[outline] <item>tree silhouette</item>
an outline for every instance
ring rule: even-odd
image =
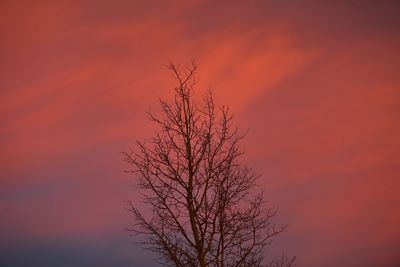
[[[160,117],[150,114],[150,119],[158,125],[159,129],[151,140],[143,142],[137,141],[137,149],[125,154],[125,161],[131,166],[127,171],[137,174],[139,188],[143,190],[143,203],[147,205],[145,213],[130,201],[129,208],[133,214],[135,222],[129,230],[146,236],[140,243],[146,248],[157,253],[162,263],[168,266],[212,266],[221,267],[262,266],[265,246],[269,245],[275,236],[287,229],[285,225],[278,226],[270,221],[277,213],[276,208],[264,208],[263,193],[256,190],[256,180],[258,176],[248,167],[241,162],[243,151],[239,146],[239,141],[244,137],[232,123],[232,116],[227,107],[216,107],[210,90],[201,101],[194,101],[193,90],[196,85],[197,64],[193,64],[182,68],[170,63],[169,68],[177,82],[176,93],[172,102],[160,100],[162,113]],[[292,266],[294,260],[284,257],[280,260],[272,262],[267,266]]]

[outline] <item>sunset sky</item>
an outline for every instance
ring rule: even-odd
[[[158,112],[158,98],[171,99],[175,82],[165,66],[171,61],[183,65],[195,60],[199,67],[199,84],[196,94],[200,96],[211,86],[217,103],[229,105],[234,113],[236,126],[250,130],[242,145],[246,150],[246,163],[261,175],[259,183],[265,188],[267,201],[281,210],[276,221],[292,225],[268,250],[270,256],[285,254],[297,256],[297,267],[400,267],[400,1],[74,1],[14,1],[2,0],[0,7],[0,265],[8,267],[36,266],[45,267],[98,267],[159,266],[153,255],[137,247],[124,229],[132,222],[124,201],[138,199],[134,176],[124,173],[126,166],[120,153],[134,147],[134,140],[152,136],[153,127],[145,113],[150,110]]]

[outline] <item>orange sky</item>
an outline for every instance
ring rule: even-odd
[[[199,95],[211,86],[218,103],[230,105],[236,116],[237,126],[250,131],[242,146],[246,147],[248,164],[263,176],[259,182],[267,188],[267,198],[280,208],[279,220],[292,223],[291,229],[276,242],[272,253],[286,252],[298,257],[298,266],[317,267],[397,266],[400,261],[398,254],[400,239],[400,74],[400,3],[393,1],[358,1],[306,2],[222,1],[158,1],[151,4],[141,1],[1,1],[0,6],[0,124],[0,235],[0,260],[11,266],[41,265],[46,266],[157,266],[150,256],[134,247],[124,229],[130,221],[122,200],[135,199],[137,192],[131,187],[134,178],[121,172],[125,167],[119,152],[128,150],[136,140],[151,135],[151,126],[145,114],[149,109],[157,111],[157,99],[172,97],[174,82],[164,66],[171,61],[184,64],[196,59],[199,66]]]

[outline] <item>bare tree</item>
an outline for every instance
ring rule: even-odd
[[[129,209],[134,215],[135,223],[129,230],[146,236],[141,243],[146,248],[157,253],[160,257],[162,263],[168,266],[205,266],[228,267],[262,266],[265,246],[271,243],[274,237],[285,230],[287,226],[277,226],[271,222],[277,211],[273,208],[264,209],[263,192],[256,192],[256,176],[251,169],[240,162],[243,151],[239,146],[239,142],[244,136],[232,124],[232,116],[227,107],[217,107],[210,92],[199,102],[194,101],[193,90],[196,84],[197,65],[193,64],[183,68],[170,64],[169,68],[177,82],[176,93],[172,102],[160,100],[162,112],[160,117],[150,114],[150,119],[159,126],[159,130],[150,141],[137,142],[138,149],[124,154],[130,169],[126,171],[136,173],[138,178],[138,187],[143,190],[143,203],[148,206],[143,214],[131,201]],[[282,259],[282,266],[291,266],[293,261]],[[277,260],[272,266],[279,266]]]

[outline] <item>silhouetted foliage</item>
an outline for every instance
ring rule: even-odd
[[[197,64],[182,68],[170,64],[169,69],[176,79],[175,97],[171,103],[160,99],[162,113],[160,117],[150,114],[150,119],[159,126],[159,130],[150,141],[137,142],[137,149],[125,154],[125,161],[132,167],[128,171],[137,174],[139,188],[143,190],[143,203],[149,207],[144,214],[130,201],[130,209],[134,216],[135,222],[129,230],[146,236],[141,243],[146,248],[159,254],[162,263],[168,266],[214,266],[218,267],[261,266],[264,258],[264,248],[271,243],[274,237],[285,230],[286,226],[278,226],[270,221],[276,214],[276,208],[264,208],[263,193],[255,190],[257,175],[239,160],[244,152],[239,146],[239,142],[244,136],[232,124],[232,116],[227,107],[217,107],[210,92],[199,102],[194,101],[193,90],[196,84]],[[282,258],[267,265],[272,267],[292,266],[295,259]]]

